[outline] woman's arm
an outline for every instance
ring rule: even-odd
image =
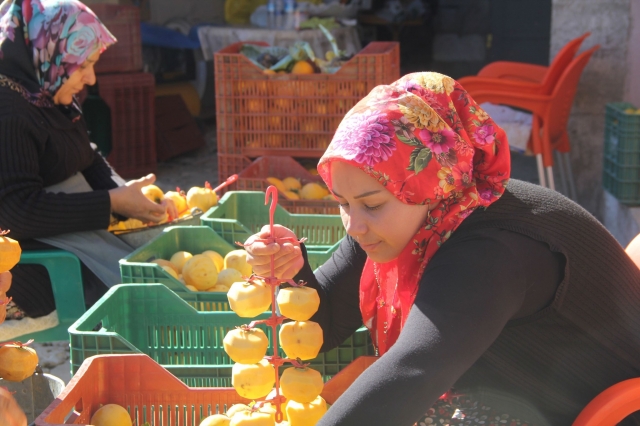
[[[10,229],[13,237],[19,240],[41,237],[46,237],[65,233],[101,229],[106,229],[109,223],[110,209],[110,198],[107,190],[99,190],[88,193],[66,194],[58,194],[48,193],[43,190],[43,182],[39,172],[39,154],[36,141],[42,136],[22,117],[9,117],[0,121],[0,226],[5,229]]]
[[[327,351],[336,347],[353,334],[362,324],[362,319],[359,308],[359,288],[360,278],[366,259],[366,254],[351,237],[346,236],[329,260],[318,269],[315,276],[306,258],[306,250],[302,250],[306,261],[303,268],[294,279],[306,281],[308,286],[316,289],[320,297],[320,309],[310,320],[319,323],[323,330],[324,342],[321,351]]]
[[[254,273],[260,276],[271,275],[271,256],[274,256],[274,275],[279,278],[305,281],[308,286],[317,290],[320,298],[319,310],[310,320],[317,322],[323,328],[324,342],[321,351],[327,351],[342,343],[356,331],[362,324],[359,308],[359,286],[360,276],[367,256],[349,236],[344,239],[328,261],[320,267],[316,276],[309,265],[305,246],[298,242],[295,233],[282,225],[274,225],[274,237],[281,239],[287,237],[288,241],[281,240],[280,244],[264,241],[271,236],[269,225],[262,227],[260,232],[249,237],[245,243],[248,263],[252,265]]]
[[[94,149],[94,160],[90,166],[84,170],[82,172],[85,178],[89,184],[94,190],[107,189],[107,190],[116,188],[125,184],[125,182],[107,162],[101,154]]]
[[[494,342],[507,322],[521,310],[527,289],[531,286],[552,280],[551,285],[556,286],[560,268],[558,260],[546,245],[520,235],[500,230],[491,230],[495,236],[485,235],[451,239],[437,252],[424,273],[414,305],[396,344],[360,376],[319,422],[318,426],[332,425],[359,426],[410,426],[420,418]]]

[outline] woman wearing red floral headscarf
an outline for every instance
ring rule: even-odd
[[[299,244],[267,245],[248,239],[251,264],[258,275],[268,273],[270,254],[276,254],[276,276],[305,280],[321,294],[320,311],[310,320],[319,322],[324,332],[324,351],[337,346],[363,324],[368,328],[379,359],[362,374],[317,424],[322,425],[404,425],[452,424],[569,425],[583,407],[602,390],[616,382],[640,375],[640,291],[640,273],[611,235],[590,214],[561,195],[538,186],[510,179],[510,156],[506,135],[454,79],[435,73],[418,73],[408,75],[390,85],[377,87],[345,116],[317,169],[341,206],[341,215],[347,234],[338,251],[314,275],[305,259],[305,248]],[[290,230],[277,226],[278,236],[294,236]],[[255,236],[268,237],[268,227]]]

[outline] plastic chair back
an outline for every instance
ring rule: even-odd
[[[591,32],[587,32],[581,36],[570,41],[557,53],[549,67],[548,70],[541,83],[541,93],[550,94],[553,90],[565,70],[574,58],[585,38],[589,36]]]
[[[44,250],[26,251],[21,254],[20,264],[39,264],[44,266],[49,274],[52,287],[59,321],[59,325],[53,328],[17,337],[13,340],[24,340],[33,339],[38,342],[65,340],[69,340],[68,328],[80,317],[84,314],[85,310],[84,296],[81,271],[81,264],[77,256],[67,251],[56,249]]]
[[[550,107],[544,125],[549,136],[549,142],[561,139],[566,132],[566,128],[577,89],[580,78],[585,67],[593,54],[601,46],[597,45],[577,56],[572,62],[564,71],[553,91]]]
[[[603,391],[592,400],[581,412],[572,425],[573,426],[613,426],[617,425],[628,416],[636,411],[640,410],[640,378],[633,378],[615,384]]]

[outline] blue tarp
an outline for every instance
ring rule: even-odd
[[[174,30],[164,27],[141,22],[141,37],[143,45],[155,46],[168,48],[185,49],[198,49],[201,47],[197,32],[198,28],[202,25],[192,26],[188,36]]]

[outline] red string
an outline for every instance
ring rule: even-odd
[[[20,347],[21,348],[29,345],[34,342],[34,339],[30,339],[30,340],[25,343],[24,343],[17,341],[10,341],[0,342],[0,347],[6,346],[9,345],[15,345]]]
[[[277,326],[283,323],[286,317],[277,315],[275,310],[276,304],[276,288],[282,284],[286,283],[297,288],[307,284],[303,281],[296,282],[291,279],[279,279],[275,277],[275,255],[271,255],[270,264],[270,269],[271,275],[266,277],[253,274],[249,277],[243,277],[247,282],[251,282],[256,279],[262,280],[271,287],[272,311],[271,316],[264,320],[260,320],[252,321],[248,326],[250,329],[262,324],[272,328],[273,342],[273,355],[264,357],[274,366],[275,374],[275,387],[276,395],[270,399],[257,402],[251,409],[257,410],[268,402],[273,403],[276,407],[276,412],[275,419],[277,423],[282,422],[283,418],[283,414],[281,406],[285,401],[284,395],[280,395],[279,379],[278,368],[286,363],[291,363],[294,367],[301,368],[308,366],[310,364],[304,364],[298,359],[281,358],[277,353],[278,347],[278,343]],[[265,205],[269,203],[269,199],[271,196],[271,205],[269,211],[269,215],[270,237],[265,239],[257,239],[252,242],[262,242],[266,244],[289,242],[295,242],[302,243],[307,240],[304,238],[298,240],[291,237],[282,237],[278,238],[274,237],[274,217],[277,206],[278,192],[274,186],[269,186],[266,191],[265,198]],[[236,245],[244,247],[251,245],[237,242]]]

